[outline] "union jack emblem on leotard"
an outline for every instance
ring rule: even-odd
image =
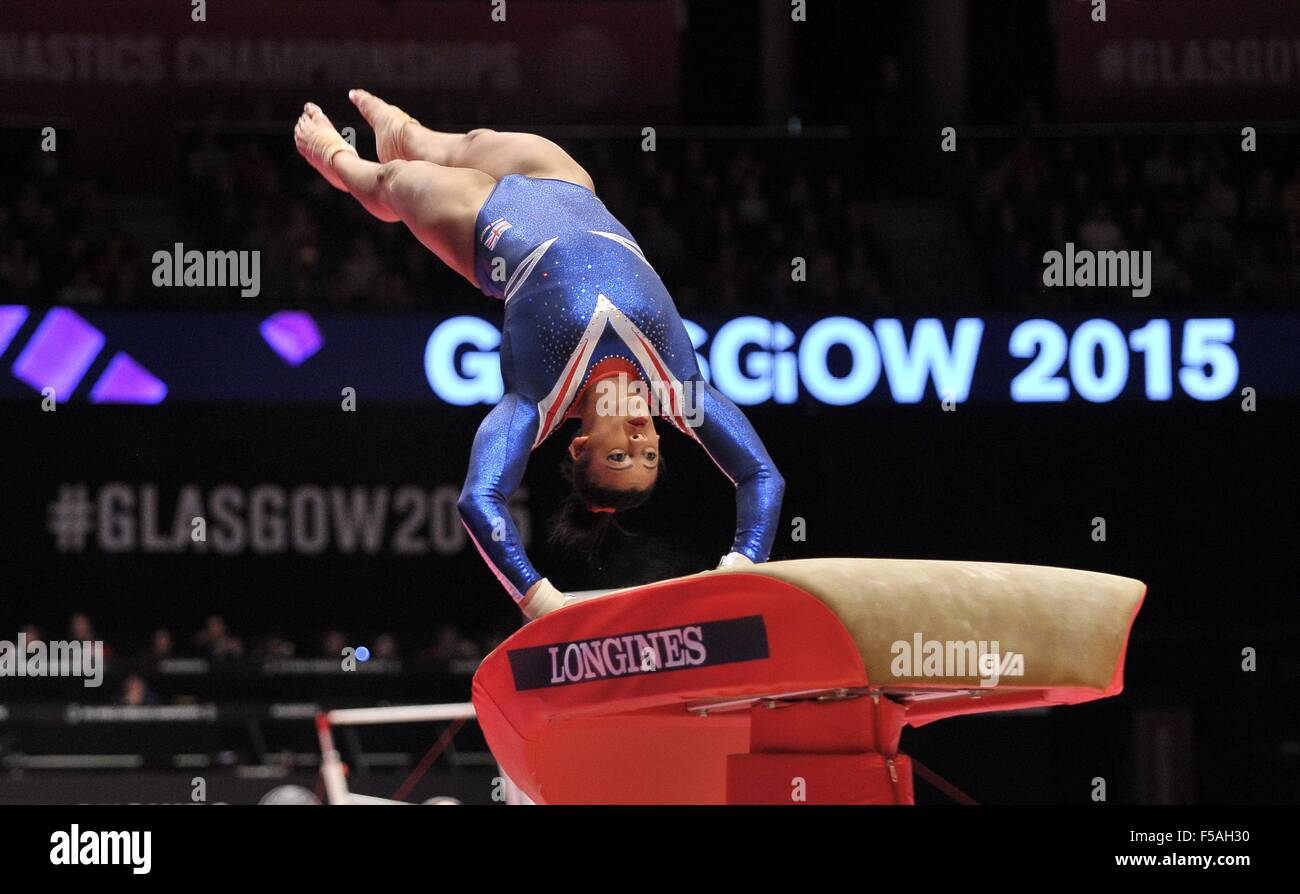
[[[513,226],[510,222],[504,218],[499,218],[486,226],[481,235],[482,242],[489,251],[494,249],[502,234]]]

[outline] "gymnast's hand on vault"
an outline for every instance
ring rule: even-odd
[[[754,565],[753,561],[743,554],[734,551],[721,558],[718,568],[740,568]]]
[[[571,604],[576,601],[574,597],[564,594],[554,587],[547,578],[542,578],[531,587],[518,606],[531,621],[555,610]]]

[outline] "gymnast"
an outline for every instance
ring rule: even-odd
[[[500,361],[506,394],[478,428],[459,505],[463,521],[482,556],[528,618],[536,618],[572,601],[532,567],[507,507],[509,498],[520,484],[531,452],[568,419],[579,420],[563,471],[573,490],[552,523],[551,541],[562,545],[593,544],[615,513],[634,508],[649,498],[661,469],[660,440],[653,416],[659,415],[701,446],[737,489],[737,524],[734,544],[719,566],[766,562],[778,522],[784,483],[756,433],[737,406],[702,379],[691,342],[670,295],[629,231],[605,209],[587,172],[557,145],[538,135],[478,129],[462,134],[430,131],[400,109],[361,89],[348,95],[375,133],[378,163],[361,159],[315,103],[306,104],[294,130],[297,150],[331,185],[352,195],[368,212],[386,222],[401,222],[440,259],[488,295],[505,302]]]

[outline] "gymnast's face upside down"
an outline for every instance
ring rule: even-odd
[[[659,438],[651,410],[639,381],[631,382],[624,376],[600,381],[580,395],[577,417],[580,421],[580,432],[571,440],[568,449],[569,458],[561,471],[572,487],[572,491],[550,521],[548,540],[551,544],[584,551],[592,550],[616,512],[636,508],[650,497],[661,469]]]
[[[649,406],[643,394],[623,377],[600,382],[605,388],[593,390],[581,407],[581,431],[569,444],[569,453],[574,462],[575,487],[591,511],[627,508],[638,504],[648,497],[657,479],[660,467],[659,438]],[[605,408],[611,405],[626,411],[614,414]]]
[[[580,432],[571,440],[568,448],[569,460],[561,469],[573,490],[551,521],[549,540],[552,544],[585,550],[593,548],[615,512],[633,508],[645,502],[652,492],[661,468],[659,437],[650,408],[638,384],[621,377],[600,381],[580,397],[577,417],[580,421]]]

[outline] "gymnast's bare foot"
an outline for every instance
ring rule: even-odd
[[[294,129],[295,144],[300,154],[334,187],[345,192],[349,191],[332,167],[332,161],[337,152],[344,151],[357,155],[355,148],[341,136],[321,109],[316,104],[308,102],[305,107]]]
[[[381,163],[396,159],[401,160],[409,160],[403,144],[403,136],[407,123],[418,123],[411,116],[398,107],[390,104],[362,89],[349,90],[348,97],[375,131],[378,158]]]

